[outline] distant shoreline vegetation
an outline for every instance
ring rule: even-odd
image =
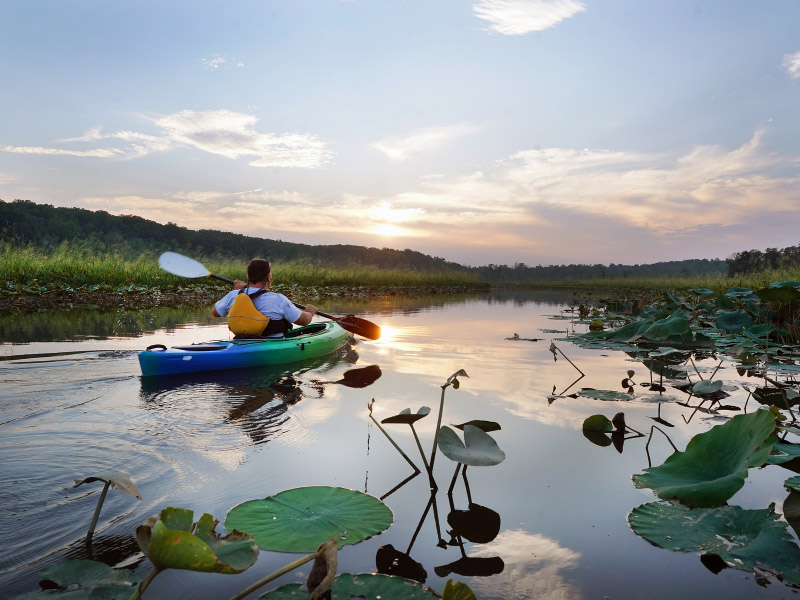
[[[255,255],[268,258],[274,263],[276,290],[295,300],[310,301],[337,297],[356,298],[488,291],[492,286],[586,290],[684,290],[700,287],[723,291],[735,286],[758,288],[775,281],[800,278],[800,247],[737,252],[730,260],[702,259],[663,262],[647,265],[576,265],[530,266],[523,264],[470,267],[410,250],[379,249],[352,245],[309,245],[264,239],[211,230],[194,231],[172,224],[163,225],[134,216],[114,216],[102,211],[57,207],[20,200],[0,202],[0,313],[48,309],[93,308],[104,309],[210,305],[225,288],[218,281],[179,279],[157,268],[157,256],[170,249],[201,260],[212,272],[234,279],[244,279],[244,264]]]

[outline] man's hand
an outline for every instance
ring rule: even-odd
[[[239,290],[244,288],[247,287],[247,282],[242,281],[237,279],[236,281],[235,279],[233,286],[233,290]]]

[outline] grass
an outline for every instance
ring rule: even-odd
[[[91,249],[65,243],[48,252],[29,246],[22,247],[6,242],[0,242],[0,271],[6,285],[23,286],[30,292],[101,285],[105,287],[138,286],[148,288],[172,288],[186,285],[189,281],[200,282],[205,279],[189,280],[173,276],[159,269],[156,255],[142,255],[132,260],[115,253],[98,254]],[[378,288],[387,287],[474,287],[481,285],[474,275],[453,271],[436,272],[395,269],[386,270],[375,267],[327,267],[299,262],[274,264],[273,280],[283,286],[324,287],[330,286]],[[246,264],[232,260],[213,260],[204,263],[211,272],[233,279],[246,279]],[[222,285],[213,281],[215,287]]]

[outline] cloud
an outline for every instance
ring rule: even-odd
[[[472,548],[469,555],[478,558],[501,556],[505,566],[503,572],[484,581],[479,578],[470,581],[470,585],[474,587],[479,596],[488,595],[504,598],[534,598],[545,600],[579,599],[583,597],[580,590],[566,581],[562,571],[573,569],[577,566],[580,554],[568,548],[561,547],[557,542],[543,535],[531,533],[521,530],[507,530],[502,532],[490,543]]]
[[[216,54],[210,59],[202,58],[201,60],[206,70],[217,70],[222,67],[227,68],[232,66],[236,68],[243,68],[244,63],[235,59],[236,58]]]
[[[459,137],[470,134],[479,128],[468,124],[455,124],[457,125],[432,127],[414,131],[408,135],[389,138],[371,144],[371,146],[387,155],[391,160],[404,161],[418,154],[434,151],[449,142]]]
[[[473,11],[478,18],[488,21],[492,24],[489,29],[505,35],[522,35],[535,31],[541,31],[554,26],[566,19],[585,10],[585,4],[576,0],[482,0],[473,6]]]
[[[800,79],[800,50],[792,54],[788,54],[784,55],[782,65],[786,70],[790,77],[794,79]]]
[[[51,148],[35,146],[6,146],[1,149],[10,153],[102,158],[131,159],[184,147],[196,149],[212,154],[234,159],[244,156],[251,158],[249,165],[257,167],[321,168],[332,158],[325,142],[313,134],[287,133],[279,134],[259,132],[253,128],[258,121],[256,116],[224,110],[196,111],[188,110],[149,120],[162,130],[161,136],[132,131],[120,131],[105,133],[98,127],[92,128],[79,137],[58,140],[57,143],[68,144],[80,143],[85,144],[114,140],[124,142],[126,146],[82,150]]]

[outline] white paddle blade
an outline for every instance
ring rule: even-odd
[[[165,252],[159,258],[158,264],[160,268],[174,275],[182,277],[193,278],[206,277],[210,274],[204,265],[195,260],[175,252]]]

